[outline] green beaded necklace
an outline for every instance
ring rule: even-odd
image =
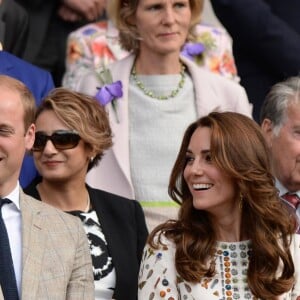
[[[146,95],[152,98],[160,100],[167,100],[176,96],[182,88],[185,82],[185,67],[181,62],[181,69],[180,74],[181,78],[176,89],[172,90],[170,94],[166,96],[158,95],[154,94],[153,91],[151,91],[145,88],[144,84],[137,78],[136,69],[135,65],[134,65],[131,73],[134,81],[138,88]]]

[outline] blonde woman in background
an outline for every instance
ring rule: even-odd
[[[93,186],[130,198],[136,199],[142,204],[149,229],[168,218],[176,218],[178,210],[167,194],[168,177],[185,127],[197,118],[214,110],[236,111],[251,117],[251,108],[243,88],[235,82],[201,69],[193,62],[180,54],[183,46],[189,37],[193,36],[194,27],[198,24],[203,4],[200,0],[153,0],[125,1],[117,0],[108,2],[109,15],[119,31],[121,46],[131,54],[125,58],[116,62],[108,67],[113,82],[121,85],[121,94],[106,105],[114,138],[112,148],[103,159],[102,163],[88,174],[87,181]],[[107,99],[98,93],[101,86],[106,85],[103,92],[110,88],[109,81],[104,80],[100,69],[88,69],[82,72],[75,89],[84,93],[99,97],[105,103]]]

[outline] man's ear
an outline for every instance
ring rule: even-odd
[[[262,123],[261,126],[262,131],[269,148],[272,146],[272,142],[274,134],[273,131],[273,125],[271,120],[266,118],[265,118]]]
[[[35,137],[35,125],[33,124],[31,124],[27,130],[25,134],[25,147],[27,151],[31,150],[32,147],[34,143]]]

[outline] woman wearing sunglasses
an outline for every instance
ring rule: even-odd
[[[86,173],[92,168],[99,163],[103,154],[112,144],[112,136],[107,115],[103,107],[91,97],[61,88],[56,88],[44,100],[38,109],[36,115],[36,137],[32,152],[36,166],[41,176],[32,182],[24,191],[36,198],[57,208],[79,217],[82,221],[89,241],[93,265],[96,299],[135,299],[137,292],[137,277],[142,252],[147,236],[147,230],[142,209],[137,201],[131,200],[89,187],[85,182]]]

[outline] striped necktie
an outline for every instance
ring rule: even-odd
[[[295,194],[289,193],[285,193],[287,194],[282,195],[283,200],[284,199],[292,205],[296,210],[299,205],[300,203],[300,200],[297,194],[293,193]]]

